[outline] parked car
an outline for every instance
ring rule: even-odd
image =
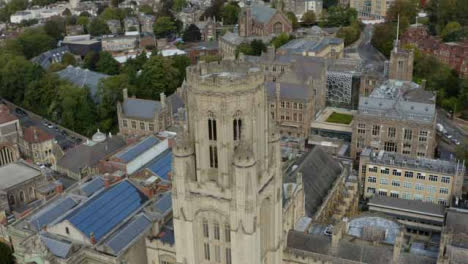
[[[53,129],[55,127],[51,124],[49,124],[46,126],[50,129]]]
[[[16,113],[22,116],[27,116],[27,113],[23,110],[19,108],[16,108],[15,111]]]

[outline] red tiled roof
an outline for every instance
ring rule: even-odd
[[[4,104],[0,104],[0,124],[6,123],[12,121],[17,120],[18,118],[12,114],[10,112],[9,108],[5,105]]]
[[[33,126],[26,128],[23,132],[23,136],[24,140],[30,143],[39,143],[44,142],[50,140],[54,138],[53,135],[50,134],[34,126]]]

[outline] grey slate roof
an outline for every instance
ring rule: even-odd
[[[359,113],[364,115],[379,116],[392,119],[401,120],[409,120],[426,123],[432,123],[435,116],[435,97],[430,91],[425,91],[415,83],[395,80],[389,80],[374,90],[369,97],[360,97],[359,102]]]
[[[458,234],[463,233],[467,235],[468,235],[468,213],[466,212],[456,210],[458,209],[454,209],[450,208],[452,209],[447,210],[446,223],[446,228],[449,232],[458,233]]]
[[[107,138],[106,141],[92,145],[83,144],[79,145],[72,149],[66,152],[64,156],[57,161],[57,166],[64,168],[78,174],[80,173],[80,169],[88,167],[92,167],[98,163],[101,159],[126,145],[125,141],[122,137],[118,136],[112,136],[111,138]]]
[[[147,231],[151,228],[152,224],[151,220],[144,214],[138,214],[124,226],[119,228],[108,240],[103,244],[110,248],[112,254],[117,256],[126,249],[134,242],[139,238]]]
[[[109,75],[104,74],[88,70],[89,69],[83,69],[79,67],[74,67],[70,65],[68,67],[58,72],[57,73],[61,79],[67,80],[77,86],[81,88],[85,86],[89,87],[91,96],[95,102],[99,101],[97,97],[97,92],[99,81],[109,77]]]
[[[255,20],[261,23],[268,23],[273,16],[276,12],[277,10],[265,5],[253,4],[251,7],[251,14],[254,20]]]
[[[268,96],[272,97],[276,97],[276,84],[279,83],[280,85],[280,97],[289,99],[306,101],[308,98],[312,96],[312,89],[311,89],[307,86],[303,84],[296,84],[285,82],[266,82],[265,85],[267,92]]]
[[[68,52],[70,52],[68,46],[64,46],[44,52],[37,56],[31,59],[32,62],[35,63],[39,64],[43,69],[47,70],[53,62],[54,63],[60,63],[62,60],[63,55]]]
[[[158,101],[141,99],[133,98],[128,98],[123,102],[122,106],[123,114],[127,117],[142,119],[147,120],[153,120],[156,112],[157,114],[161,109],[161,103]]]
[[[376,206],[385,208],[390,207],[399,210],[411,212],[415,212],[425,214],[436,215],[434,216],[444,217],[445,209],[444,205],[435,204],[431,202],[426,202],[418,200],[410,200],[395,198],[386,196],[374,195],[367,204],[370,206]]]
[[[229,31],[227,31],[221,38],[225,41],[234,45],[238,45],[242,43],[245,40],[237,34]]]
[[[1,167],[0,168],[0,190],[6,190],[17,185],[29,180],[33,179],[42,175],[41,171],[26,163],[21,161],[19,161],[14,163],[10,163]]]
[[[296,39],[292,40],[279,48],[280,52],[282,50],[290,54],[302,54],[305,52],[319,52],[325,48],[330,45],[337,45],[343,43],[343,39],[326,37],[324,38],[304,38]]]
[[[382,245],[374,245],[366,243],[359,243],[362,241],[350,241],[346,239],[341,239],[338,244],[336,256],[331,256],[331,238],[321,235],[306,234],[306,233],[298,231],[290,230],[287,236],[287,249],[289,250],[307,253],[307,252],[325,255],[329,255],[330,258],[335,257],[334,261],[329,261],[333,263],[341,263],[336,258],[354,261],[358,263],[380,264],[385,263],[392,263],[393,253],[393,247]],[[436,263],[436,259],[418,255],[406,253],[402,251],[398,263],[403,264],[429,264]]]
[[[316,210],[322,203],[323,199],[327,196],[328,192],[332,187],[334,182],[342,172],[342,168],[338,161],[334,160],[330,155],[317,146],[315,146],[306,156],[299,166],[300,167],[296,170],[302,173],[305,195],[305,205],[306,215],[313,218]]]
[[[177,113],[179,108],[183,108],[185,105],[184,101],[182,99],[177,93],[174,93],[167,97],[168,101],[171,106],[172,110],[172,114],[176,114]]]
[[[65,241],[49,237],[45,235],[40,235],[40,239],[51,253],[56,256],[64,259],[68,257],[70,252],[72,248],[72,243]]]
[[[69,197],[64,197],[66,198],[61,198],[45,207],[36,214],[32,216],[30,220],[29,219],[29,224],[33,226],[36,230],[40,230],[42,227],[46,226],[51,223],[59,217],[63,215],[78,204],[76,201]]]

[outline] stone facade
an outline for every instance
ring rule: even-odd
[[[282,33],[289,33],[293,31],[291,23],[284,13],[278,10],[262,5],[258,4],[254,4],[251,6],[249,5],[242,9],[239,15],[239,35],[243,37],[256,36],[266,36],[274,34],[275,35]]]
[[[137,48],[138,46],[138,36],[119,36],[117,37],[103,38],[101,42],[103,51],[116,52],[132,50]]]
[[[412,81],[413,77],[413,73],[414,53],[411,49],[411,51],[404,50],[396,47],[392,50],[389,65],[389,79],[393,79],[405,81]]]
[[[0,166],[17,161],[20,155],[19,146],[19,138],[22,137],[22,132],[20,124],[18,118],[12,114],[7,106],[3,104],[0,104]]]
[[[356,9],[360,18],[375,19],[385,19],[388,9],[395,0],[389,0],[391,1],[385,0],[349,0],[350,7]]]
[[[360,160],[360,180],[364,187],[363,194],[366,198],[377,194],[380,195],[412,200],[419,200],[446,205],[448,206],[453,196],[461,196],[465,169],[463,165],[446,161],[429,159],[410,159],[399,154],[373,151],[367,149],[361,153]]]
[[[31,158],[34,163],[45,164],[51,164],[54,168],[56,163],[56,159],[53,152],[54,146],[54,137],[36,127],[32,126],[25,129],[21,141],[21,151],[26,157]]]
[[[124,101],[117,104],[117,111],[119,127],[119,133],[125,136],[142,136],[165,130],[172,125],[172,114],[171,105],[166,103],[166,96],[161,93],[160,100],[162,101],[157,101],[133,98],[128,96],[127,88],[123,90],[124,97]]]
[[[8,208],[1,208],[1,209],[9,212],[14,211],[19,208],[24,208],[31,202],[37,199],[36,189],[47,181],[39,168],[22,160],[8,164],[0,168],[0,174],[4,177],[7,175],[15,179],[1,179],[1,186],[0,192],[2,192],[6,195],[8,203]]]
[[[262,70],[249,63],[232,61],[222,61],[208,64],[202,63],[188,68],[186,85],[187,97],[187,130],[180,134],[173,151],[174,155],[173,184],[173,207],[177,262],[196,263],[209,263],[218,262],[238,264],[251,263],[261,263],[278,264],[282,262],[282,210],[281,193],[282,179],[279,143],[279,136],[275,131],[274,125],[269,119],[267,98],[264,92],[264,78]]]
[[[284,1],[284,11],[290,11],[294,13],[300,22],[302,20],[302,16],[307,12],[312,10],[315,14],[317,18],[320,18],[322,14],[323,6],[323,1],[321,0],[286,0],[288,1]]]
[[[360,97],[359,103],[358,112],[353,123],[353,127],[351,151],[351,156],[356,159],[363,148],[369,147],[375,150],[383,150],[398,153],[412,157],[423,157],[430,158],[434,157],[434,152],[436,145],[436,134],[435,127],[436,121],[435,100],[435,95],[427,91],[415,83],[392,80],[390,80],[374,90],[369,97]]]

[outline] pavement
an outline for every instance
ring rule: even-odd
[[[454,138],[461,142],[468,140],[467,133],[468,132],[463,130],[463,129],[456,125],[456,123],[447,116],[447,112],[445,110],[441,109],[437,109],[437,123],[440,123],[447,131],[447,135],[451,135]],[[444,138],[451,144],[455,145],[452,141],[447,139],[449,138]]]
[[[18,118],[23,129],[31,126],[35,126],[48,133],[54,136],[54,138],[62,149],[64,151],[73,147],[79,144],[86,139],[86,137],[51,122],[51,121],[44,119],[40,116],[33,113],[23,108],[19,107],[8,101],[2,99],[3,103],[5,103],[10,109],[11,113],[18,117]],[[15,110],[18,108],[22,110],[27,114],[25,115]],[[54,127],[50,128],[44,124],[46,122]]]
[[[383,74],[384,70],[385,61],[387,60],[385,56],[378,51],[371,43],[372,36],[374,28],[373,25],[366,25],[364,29],[361,33],[360,38],[356,42],[345,48],[345,52],[348,56],[352,57],[358,55],[363,62],[364,67],[369,69],[370,68],[375,71]]]

